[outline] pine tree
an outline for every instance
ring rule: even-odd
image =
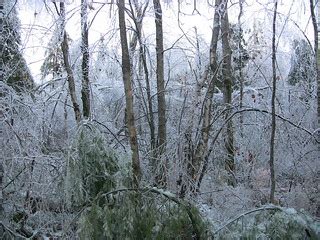
[[[300,83],[304,85],[307,84],[309,87],[313,80],[314,82],[314,77],[316,73],[315,70],[315,62],[314,62],[312,50],[306,40],[294,40],[293,44],[293,48],[294,52],[292,57],[291,58],[291,67],[290,72],[288,76],[288,82],[289,84],[294,86]]]
[[[59,76],[61,77],[62,73],[66,70],[64,69],[63,56],[62,52],[59,42],[60,44],[60,34],[61,34],[58,28],[56,28],[52,37],[51,38],[47,47],[46,56],[44,61],[41,67],[41,70],[42,78],[46,78],[48,75],[52,74],[52,79],[54,79]]]
[[[17,16],[17,13],[14,5],[8,1],[4,1],[4,6],[3,10],[4,16],[2,20],[2,33],[0,37],[0,60],[2,64],[4,73],[3,79],[0,80],[5,82],[19,92],[25,90],[30,89],[34,86],[34,82],[31,74],[29,70],[26,62],[21,52],[20,22]]]

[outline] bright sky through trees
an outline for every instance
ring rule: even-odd
[[[46,7],[41,0],[35,0],[31,1],[18,1],[19,16],[22,24],[24,44],[23,51],[30,68],[35,77],[39,82],[40,74],[40,68],[44,58],[45,50],[49,37],[55,29],[56,13],[52,1],[47,1]],[[165,40],[165,47],[169,47],[181,37],[185,33],[194,38],[196,26],[197,32],[209,45],[211,36],[212,18],[214,9],[207,6],[206,1],[198,1],[195,11],[193,1],[186,1],[180,6],[181,12],[179,15],[177,1],[167,1],[163,8]],[[312,25],[306,3],[302,0],[291,0],[289,1],[280,1],[279,8],[280,16],[278,18],[283,20],[283,24],[289,24],[290,33],[285,38],[292,37],[295,33],[299,35],[299,31],[293,23],[294,21],[306,35],[310,38],[310,42],[313,42]],[[110,5],[106,5],[99,11],[102,4],[94,3],[104,1],[93,1],[92,8],[89,12],[89,20],[95,19],[90,27],[89,40],[91,48],[95,48],[98,40],[103,36],[112,32],[116,35],[116,15],[114,10],[110,10]],[[254,23],[259,23],[265,26],[269,26],[272,14],[273,1],[268,0],[247,0],[244,14],[242,22],[245,27],[252,27]],[[74,1],[70,0],[67,5],[67,13],[68,17],[67,26],[67,30],[70,36],[73,41],[79,42],[80,38],[80,8]],[[144,34],[154,39],[154,25],[152,13],[147,13],[144,22],[145,27]],[[229,17],[231,23],[236,23],[238,15],[238,4],[233,4],[229,9]],[[109,45],[111,49],[117,48],[117,41]],[[286,45],[287,51],[290,46]],[[265,28],[269,31],[272,29]]]

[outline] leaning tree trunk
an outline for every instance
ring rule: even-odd
[[[124,88],[125,93],[126,105],[126,122],[129,134],[130,144],[132,155],[133,180],[133,186],[138,188],[141,177],[141,172],[140,165],[138,144],[135,123],[133,105],[133,98],[132,85],[131,87],[132,81],[132,74],[127,39],[125,19],[125,12],[124,14],[125,7],[124,0],[118,0],[117,3],[119,11],[119,20],[120,36],[122,55],[122,68]]]
[[[222,66],[222,71],[224,86],[224,103],[227,108],[231,108],[232,104],[232,77],[231,60],[231,56],[232,52],[230,46],[230,32],[228,16],[227,4],[228,0],[223,0],[223,10],[221,14],[221,24],[222,46],[223,57]],[[225,143],[226,155],[225,167],[228,173],[228,184],[234,186],[236,185],[235,171],[234,148],[234,137],[232,120],[227,122],[225,140],[224,138]],[[231,111],[227,109],[225,119],[228,119]]]
[[[155,13],[156,37],[156,48],[157,68],[156,72],[157,78],[157,91],[158,113],[158,137],[157,141],[158,155],[158,159],[162,158],[165,152],[166,146],[166,108],[165,93],[164,70],[164,62],[163,39],[162,14],[161,4],[159,0],[153,0],[154,9]],[[160,163],[160,171],[156,175],[156,185],[166,186],[167,179],[167,161],[165,157],[164,163]]]
[[[62,50],[64,63],[67,74],[67,78],[70,96],[74,111],[75,115],[76,122],[79,123],[81,120],[81,113],[80,109],[76,95],[75,83],[74,76],[70,62],[69,57],[69,49],[67,33],[65,29],[65,7],[63,2],[61,2],[60,5],[60,11],[62,23],[62,34],[63,38],[61,44],[61,48]]]
[[[209,60],[209,64],[204,72],[202,79],[202,83],[208,82],[208,88],[205,95],[201,119],[201,130],[199,139],[196,146],[193,151],[193,146],[189,145],[187,149],[188,151],[188,159],[186,159],[187,165],[187,179],[182,180],[181,187],[179,194],[181,198],[185,197],[187,189],[190,188],[191,192],[196,193],[200,188],[201,182],[206,171],[208,163],[208,147],[209,135],[211,127],[213,98],[215,84],[218,70],[217,55],[217,49],[219,37],[220,27],[220,14],[218,9],[221,4],[221,0],[216,0],[215,5],[215,11],[213,25],[212,35],[210,47]],[[189,130],[187,130],[186,136],[190,139],[190,143],[192,135],[191,132],[192,125]],[[201,84],[196,91],[199,95],[204,84]],[[195,101],[196,107],[199,105],[198,101]],[[203,166],[200,172],[201,165]]]
[[[87,0],[81,0],[81,31],[82,43],[81,47],[82,55],[82,66],[81,64],[82,72],[82,87],[81,94],[83,110],[83,117],[85,118],[89,118],[90,116],[90,88],[89,83],[90,85],[89,78],[89,51],[88,34],[87,15],[88,17],[87,9],[88,7]]]
[[[276,26],[277,6],[278,2],[275,0],[274,12],[273,21],[273,25],[272,46],[272,69],[273,73],[272,88],[272,96],[271,101],[272,115],[271,130],[270,151],[269,165],[270,165],[271,184],[270,193],[270,197],[269,199],[270,203],[274,203],[275,187],[276,182],[275,178],[274,159],[275,136],[276,128],[276,108],[275,104],[276,94],[276,83],[277,79],[276,72],[276,39],[275,41],[276,33]]]

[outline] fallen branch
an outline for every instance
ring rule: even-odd
[[[0,220],[0,227],[1,225],[4,230],[4,234],[3,232],[2,236],[5,236],[5,232],[7,232],[13,237],[15,238],[13,239],[24,239],[26,238],[8,227],[2,222]]]
[[[269,210],[274,210],[281,211],[283,210],[279,207],[274,205],[266,205],[266,206],[259,208],[254,209],[241,214],[242,215],[237,216],[236,218],[232,219],[222,226],[212,234],[215,235],[222,230],[231,224],[235,222],[241,218],[249,214],[260,211]]]

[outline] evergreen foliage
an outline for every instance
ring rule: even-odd
[[[151,189],[120,189],[98,196],[89,208],[82,215],[79,222],[80,228],[79,234],[81,239],[176,239],[207,239],[209,235],[207,228],[208,224],[202,220],[200,214],[196,208],[189,205],[176,199],[168,193],[162,193],[161,190]]]
[[[100,131],[94,125],[87,123],[79,127],[75,141],[69,153],[68,160],[66,185],[67,195],[70,203],[74,206],[79,206],[89,202],[101,192],[110,190],[116,187],[116,179],[115,175],[119,169],[117,162],[118,162],[118,157],[112,150],[108,148]]]
[[[232,70],[233,68],[232,77],[232,87],[236,89],[239,89],[240,82],[239,71],[240,71],[245,68],[249,61],[251,57],[248,51],[248,47],[243,35],[243,33],[236,24],[230,24],[230,46],[232,53]],[[223,89],[224,84],[223,83],[223,77],[222,70],[220,67],[218,77],[219,82],[218,80],[216,83],[216,88],[221,89]],[[223,55],[220,48],[219,51],[219,56],[220,54],[223,58]]]
[[[46,51],[46,56],[40,70],[41,70],[42,78],[44,78],[48,75],[52,73],[53,77],[57,74],[62,74],[64,67],[62,51],[60,46],[61,36],[61,32],[59,28],[56,28],[50,40],[48,45],[48,49]]]
[[[293,48],[294,52],[292,57],[291,60],[291,67],[290,72],[288,76],[288,83],[293,86],[297,85],[298,83],[303,84],[307,83],[308,85],[312,82],[315,75],[315,64],[312,49],[306,40],[294,40],[293,44]]]
[[[243,30],[237,25],[231,23],[230,28],[231,32],[230,41],[230,45],[232,50],[233,56],[232,58],[233,62],[233,67],[235,71],[238,71],[246,66],[250,58],[248,51],[248,47],[245,39],[244,38]]]
[[[20,24],[15,7],[10,1],[6,1],[4,8],[5,15],[3,23],[3,31],[0,37],[0,61],[4,68],[5,75],[4,80],[8,85],[12,87],[17,91],[21,91],[25,90],[30,89],[34,86],[34,82],[31,74],[29,70],[26,62],[21,52],[20,46],[21,46],[20,28]]]

